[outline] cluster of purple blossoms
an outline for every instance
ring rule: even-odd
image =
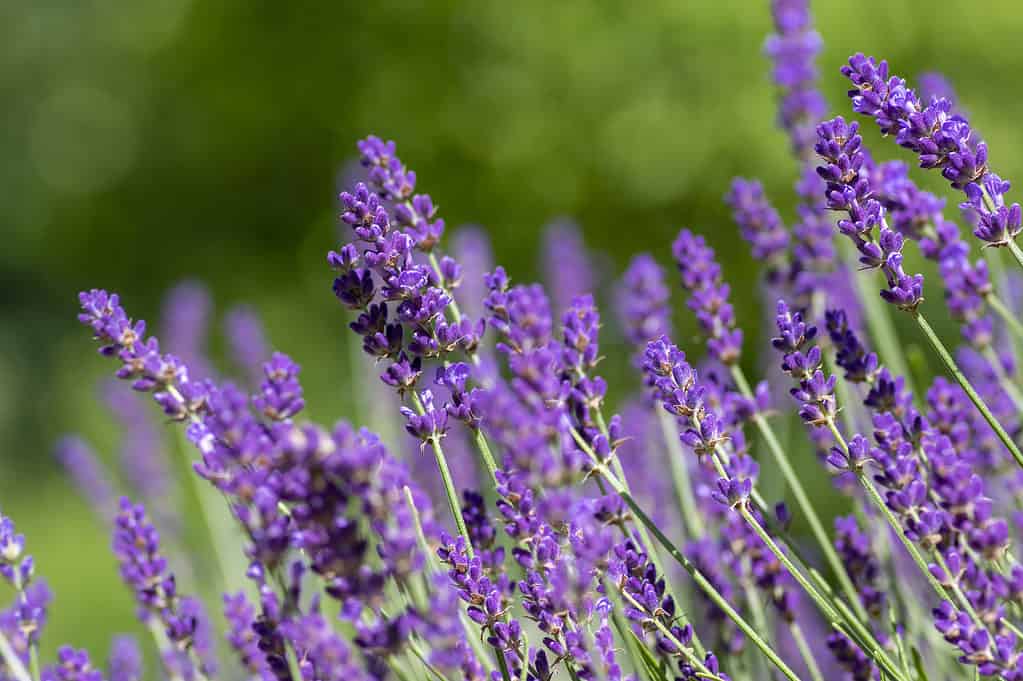
[[[105,291],[83,292],[80,317],[135,391],[149,394],[196,448],[195,473],[223,496],[230,530],[213,538],[224,591],[222,633],[196,598],[181,596],[171,562],[187,584],[206,578],[204,561],[187,560],[175,479],[153,421],[114,387],[108,402],[125,426],[120,475],[110,475],[91,451],[70,439],[58,451],[73,479],[114,532],[114,552],[171,680],[220,679],[213,634],[223,634],[245,678],[267,681],[382,681],[389,678],[482,681],[637,681],[753,679],[775,674],[792,681],[838,677],[900,681],[977,676],[1023,681],[1023,573],[1009,518],[1023,498],[1023,477],[1007,475],[1005,451],[1023,433],[1015,356],[999,334],[1012,329],[990,275],[943,215],[943,200],[913,185],[904,163],[872,161],[853,122],[826,120],[814,60],[821,47],[805,0],[774,0],[774,33],[766,45],[782,95],[779,120],[800,163],[797,216],[790,232],[756,180],[735,180],[726,199],[744,238],[767,270],[767,292],[778,302],[773,343],[814,447],[845,480],[858,482],[845,501],[867,507],[823,529],[775,432],[766,382],[752,390],[739,365],[743,339],[721,267],[704,238],[683,229],[671,249],[710,355],[699,370],[670,339],[669,290],[653,255],[636,256],[616,291],[619,321],[654,404],[605,415],[610,390],[601,374],[599,285],[576,226],[552,227],[545,250],[549,287],[513,284],[475,231],[464,231],[449,258],[441,251],[445,224],[391,143],[372,136],[358,143],[365,179],[340,195],[346,238],[329,256],[337,299],[356,315],[350,326],[401,402],[382,414],[403,421],[413,467],[392,456],[379,435],[343,422],[327,428],[308,421],[298,363],[269,349],[259,320],[243,309],[231,314],[227,336],[246,388],[221,378],[204,351],[212,299],[194,283],[177,288],[167,307],[169,353]],[[882,64],[858,55],[842,72],[854,82],[853,104],[967,194],[963,209],[981,240],[1007,246],[1021,229],[1020,208],[1004,203],[1008,185],[986,168],[987,151],[944,93],[923,102]],[[942,271],[946,305],[970,346],[942,356],[959,384],[936,378],[916,401],[906,378],[889,369],[861,340],[859,303],[849,297],[850,263],[836,263],[832,212],[859,254],[859,264],[885,273],[884,299],[922,323],[922,276],[903,271],[903,242],[911,239]],[[39,636],[51,598],[11,521],[0,516],[0,574],[16,591],[14,604],[0,612],[0,679],[16,681],[100,681],[103,674],[83,650],[63,646],[52,664],[39,664]],[[760,453],[766,446],[789,484],[842,591],[827,582],[782,501],[769,512],[770,471]],[[485,467],[472,489],[456,490],[444,448],[472,440]],[[106,674],[113,681],[143,678],[142,654],[131,638],[116,640]],[[435,461],[451,517],[437,517],[423,488],[435,482],[420,461]],[[118,477],[152,510],[116,497]],[[674,462],[679,443],[697,456]],[[746,440],[745,425],[755,423],[759,437]],[[668,556],[683,570],[664,569]]]
[[[1005,196],[1011,185],[989,169],[987,144],[977,138],[968,121],[961,113],[955,113],[950,100],[934,97],[929,103],[923,102],[901,77],[889,76],[888,63],[857,53],[841,71],[853,85],[849,92],[855,112],[873,117],[884,135],[894,135],[897,143],[917,154],[921,168],[938,168],[954,189],[962,190],[967,199],[960,207],[972,218],[975,236],[992,246],[1007,246],[1023,229],[1023,212],[1017,203],[1006,205]]]
[[[870,181],[863,171],[865,156],[857,123],[847,124],[840,116],[818,126],[818,141],[814,148],[824,163],[816,170],[827,183],[826,195],[828,209],[841,212],[849,216],[838,221],[838,229],[854,243],[860,254],[860,262],[865,268],[880,269],[886,276],[888,287],[880,292],[883,299],[901,309],[914,311],[923,300],[923,278],[921,274],[909,275],[902,269],[904,236],[889,228],[885,216],[885,210],[881,203],[873,197]]]
[[[734,310],[729,301],[730,287],[723,281],[721,267],[716,261],[714,252],[706,243],[703,237],[684,229],[679,234],[672,246],[673,255],[681,276],[682,285],[692,295],[687,304],[695,313],[707,340],[708,349],[713,356],[726,365],[736,363],[740,356],[742,341],[742,331],[735,326]]]

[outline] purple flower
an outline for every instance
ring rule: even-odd
[[[861,254],[860,261],[866,268],[880,268],[887,279],[888,288],[881,291],[881,297],[901,309],[913,311],[923,300],[922,287],[924,278],[919,274],[909,276],[902,268],[902,254],[903,236],[889,228],[885,219],[885,209],[873,196],[869,179],[863,172],[865,157],[856,122],[847,125],[843,118],[839,117],[818,125],[818,141],[814,148],[824,162],[816,171],[827,183],[826,196],[828,208],[848,215],[837,222],[839,231],[851,239]]]
[[[260,638],[255,629],[256,619],[255,611],[242,591],[235,594],[225,594],[223,598],[225,619],[228,625],[227,638],[228,642],[234,650],[242,666],[249,674],[268,681],[273,678],[265,655],[260,646]]]
[[[164,300],[161,316],[161,335],[169,347],[173,347],[183,362],[190,367],[193,378],[203,378],[212,377],[214,373],[206,353],[206,345],[210,317],[212,312],[212,300],[208,289],[199,281],[184,281],[170,290]]]
[[[140,681],[143,677],[143,665],[142,654],[137,641],[133,636],[125,635],[114,636],[111,646],[108,663],[110,681]]]
[[[273,354],[272,358],[263,366],[264,379],[260,386],[260,392],[253,399],[254,406],[263,416],[273,421],[280,421],[289,419],[302,410],[305,404],[302,387],[298,379],[300,368],[289,356],[279,352]]]
[[[42,670],[41,681],[102,681],[103,676],[101,671],[92,667],[87,651],[83,649],[75,649],[69,646],[62,646],[57,653],[57,663]]]
[[[627,341],[640,351],[652,340],[670,332],[669,292],[662,269],[650,255],[644,253],[634,257],[623,275],[622,279],[616,290],[616,306],[619,320]]]
[[[823,44],[820,37],[813,29],[807,0],[772,0],[771,9],[776,33],[769,36],[765,45],[765,51],[774,63],[773,76],[782,91],[779,119],[781,125],[789,135],[793,151],[797,157],[807,157],[813,144],[813,125],[826,112],[826,104],[823,97],[816,88],[817,72],[814,61]]]
[[[708,350],[712,356],[727,365],[737,363],[741,351],[742,331],[735,327],[734,311],[729,301],[730,287],[722,281],[721,269],[715,259],[714,251],[708,246],[703,238],[683,229],[673,244],[673,254],[681,276],[682,284],[691,294],[688,305],[696,314],[702,330],[707,339]]]
[[[583,295],[596,293],[592,265],[579,226],[573,221],[566,219],[558,219],[546,226],[543,235],[543,243],[541,248],[544,279],[551,294],[554,310],[559,313],[567,309],[575,299]]]
[[[282,623],[280,629],[285,639],[296,650],[303,681],[314,681],[318,679],[345,679],[349,681],[362,681],[370,678],[358,663],[349,646],[333,629],[329,622],[322,615],[311,613]]]
[[[877,559],[874,554],[869,536],[861,531],[854,515],[835,518],[835,528],[836,532],[835,547],[860,597],[862,604],[873,617],[878,618],[882,616],[887,597],[880,587],[881,569]]]
[[[231,356],[238,368],[242,369],[249,385],[256,386],[263,379],[263,365],[270,356],[269,344],[266,337],[266,332],[262,321],[254,308],[244,305],[239,305],[230,309],[225,317],[224,326],[225,336],[231,352]]]
[[[777,212],[765,196],[762,184],[758,181],[735,178],[725,200],[732,210],[733,218],[738,226],[743,237],[751,246],[754,259],[768,262],[768,281],[776,281],[781,275],[779,262],[784,256],[789,246],[790,237]]]
[[[841,71],[854,86],[848,91],[855,111],[873,117],[885,135],[894,134],[898,144],[917,153],[921,168],[938,168],[953,187],[964,192],[967,200],[961,206],[975,224],[974,235],[991,246],[1005,246],[1023,230],[1023,212],[1018,204],[1006,205],[1005,196],[1011,186],[987,168],[987,145],[978,139],[964,115],[953,112],[950,100],[935,97],[926,105],[901,77],[889,76],[888,63],[857,53]]]
[[[71,478],[80,493],[105,522],[112,522],[116,507],[115,496],[109,474],[88,445],[78,437],[65,437],[56,446],[56,456]]]

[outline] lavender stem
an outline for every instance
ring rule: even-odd
[[[680,444],[677,427],[667,412],[662,409],[655,407],[664,442],[668,450],[669,465],[672,477],[673,484],[680,508],[685,529],[688,537],[700,540],[705,534],[704,525],[700,520],[689,474],[688,468],[685,462],[685,456]]]
[[[4,633],[0,630],[0,655],[2,655],[7,666],[12,672],[17,681],[33,681],[33,679],[17,654],[9,640]]]
[[[1023,453],[991,412],[989,408],[960,369],[954,359],[921,312],[915,311],[913,317],[944,364],[947,370],[961,387],[1001,441],[1009,451],[1019,466],[1023,469]]]
[[[827,562],[841,585],[843,590],[861,622],[868,622],[869,618],[858,597],[858,593],[847,573],[845,567],[828,537],[827,533],[787,455],[775,435],[772,428],[761,414],[755,413],[754,421],[786,482],[791,489],[797,503],[807,520],[813,534]],[[748,398],[754,397],[743,371],[736,364],[731,367],[732,376],[743,395]]]
[[[793,621],[789,626],[790,632],[805,663],[813,681],[825,681],[813,653],[809,646],[802,629],[797,622]]]

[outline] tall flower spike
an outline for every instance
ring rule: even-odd
[[[142,654],[137,641],[132,635],[117,635],[112,641],[108,664],[110,681],[140,681],[143,677],[143,665]]]
[[[549,223],[543,232],[542,261],[545,282],[550,292],[555,312],[559,315],[570,306],[573,300],[583,295],[595,293],[594,271],[579,226],[573,221],[562,218]]]
[[[768,37],[764,50],[774,63],[773,78],[783,93],[779,113],[780,126],[788,133],[794,154],[798,157],[809,157],[814,137],[814,125],[826,111],[826,104],[823,97],[816,87],[817,71],[814,61],[822,46],[821,38],[812,27],[808,0],[771,0],[771,10],[776,32]]]
[[[231,357],[237,367],[243,371],[248,386],[255,387],[263,379],[263,365],[271,356],[265,328],[261,319],[253,307],[245,305],[239,305],[230,309],[225,317],[224,331],[231,353]]]
[[[766,262],[768,281],[775,282],[782,276],[783,268],[781,263],[789,246],[790,236],[782,222],[780,217],[765,195],[762,184],[758,181],[735,178],[725,200],[732,210],[733,218],[740,229],[741,235],[751,246],[754,259]]]
[[[1007,246],[1023,229],[1023,211],[1018,203],[1007,205],[1005,197],[1011,185],[989,169],[987,145],[977,137],[965,116],[955,112],[949,99],[933,98],[929,103],[923,102],[901,77],[889,76],[888,63],[858,53],[840,70],[853,84],[848,93],[855,112],[873,117],[884,135],[894,135],[898,144],[917,153],[921,168],[937,168],[953,187],[962,191],[967,199],[960,206],[975,224],[974,235],[991,246]]]
[[[860,261],[864,267],[881,269],[887,280],[888,288],[881,290],[881,297],[898,308],[911,311],[916,309],[923,300],[923,278],[921,274],[907,275],[902,267],[903,236],[889,228],[885,218],[885,209],[873,196],[869,178],[863,173],[865,156],[856,122],[847,125],[843,118],[839,117],[818,125],[818,139],[815,149],[824,163],[816,171],[827,183],[825,195],[829,209],[847,214],[837,224],[839,231],[850,238],[861,254]]]
[[[616,307],[620,324],[625,334],[626,340],[640,352],[650,340],[666,334],[670,331],[669,291],[663,270],[649,254],[643,253],[633,257],[620,282],[616,288]]]
[[[688,305],[696,314],[702,330],[707,339],[707,346],[711,355],[726,365],[735,364],[739,358],[742,342],[742,331],[735,327],[734,311],[729,301],[730,287],[723,282],[721,269],[715,258],[715,253],[706,243],[703,237],[695,235],[687,229],[682,229],[673,245],[673,254],[681,276],[682,284],[691,294]]]
[[[101,671],[93,667],[89,659],[89,654],[83,649],[75,649],[69,646],[62,646],[58,651],[56,664],[46,667],[42,672],[41,681],[103,681],[103,676]]]
[[[107,522],[112,522],[116,508],[115,495],[109,474],[90,447],[78,437],[65,437],[57,444],[56,457],[67,472],[80,493],[101,518]]]

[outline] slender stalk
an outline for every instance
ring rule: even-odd
[[[165,657],[165,653],[171,650],[170,643],[165,632],[155,618],[149,617],[146,623],[156,644],[160,658],[170,681],[182,681],[182,677],[167,661]],[[199,678],[204,678],[198,668],[195,669],[196,673]]]
[[[956,362],[923,315],[916,311],[913,316],[930,343],[939,356],[948,371],[962,388],[978,410],[1008,450],[1019,466],[1023,469],[1023,453],[991,412],[989,408],[959,368]]]
[[[511,681],[511,675],[503,651],[495,648],[499,667],[503,681]],[[525,662],[523,664],[525,667]]]
[[[991,367],[999,384],[1009,397],[1013,403],[1018,412],[1023,412],[1023,395],[1017,387],[1010,376],[1006,372],[1001,361],[991,346],[987,346],[982,353],[984,357]]]
[[[408,641],[408,647],[414,657],[418,659],[420,663],[438,679],[438,681],[448,681],[447,677],[431,663],[429,661],[423,652],[411,637]]]
[[[1023,267],[1023,252],[1013,239],[1008,242],[1008,247],[1013,256],[1021,267]]]
[[[483,462],[491,478],[495,478],[497,467],[493,454],[485,437],[481,430],[477,429],[473,431],[474,440]]]
[[[767,621],[767,617],[754,585],[749,578],[750,572],[750,560],[746,558],[743,562],[746,576],[741,579],[741,584],[753,624],[766,635],[770,631]],[[760,678],[769,678],[770,672],[761,656],[757,655],[751,650],[753,661],[751,667],[755,667]]]
[[[1005,324],[1007,329],[1015,335],[1018,340],[1023,340],[1023,324],[1013,313],[1002,299],[994,293],[990,293],[986,298],[988,304]]]
[[[4,632],[0,630],[0,652],[8,669],[10,670],[17,681],[33,681],[33,677],[29,673]]]
[[[807,667],[813,681],[825,681],[817,663],[812,650],[809,646],[801,628],[797,622],[793,621],[790,625],[790,632],[800,652],[802,658]]]
[[[862,623],[869,621],[869,617],[859,599],[859,595],[834,547],[828,537],[827,533],[787,455],[775,435],[770,425],[762,415],[758,413],[754,415],[754,421],[786,482],[791,489],[797,504],[807,520],[813,534],[826,560],[839,582],[842,589]],[[731,369],[732,375],[742,394],[750,399],[753,394],[748,382],[740,367],[734,365]]]
[[[454,519],[456,527],[460,535],[465,538],[467,555],[472,559],[474,552],[469,533],[462,515],[458,496],[446,457],[438,437],[432,436],[429,440],[441,476],[450,510]],[[425,414],[425,409],[416,391],[411,391],[413,405],[419,415]]]
[[[698,539],[705,535],[704,525],[700,520],[684,453],[679,440],[677,428],[671,416],[663,409],[655,405],[659,425],[667,451],[674,489],[679,505],[687,536]]]

